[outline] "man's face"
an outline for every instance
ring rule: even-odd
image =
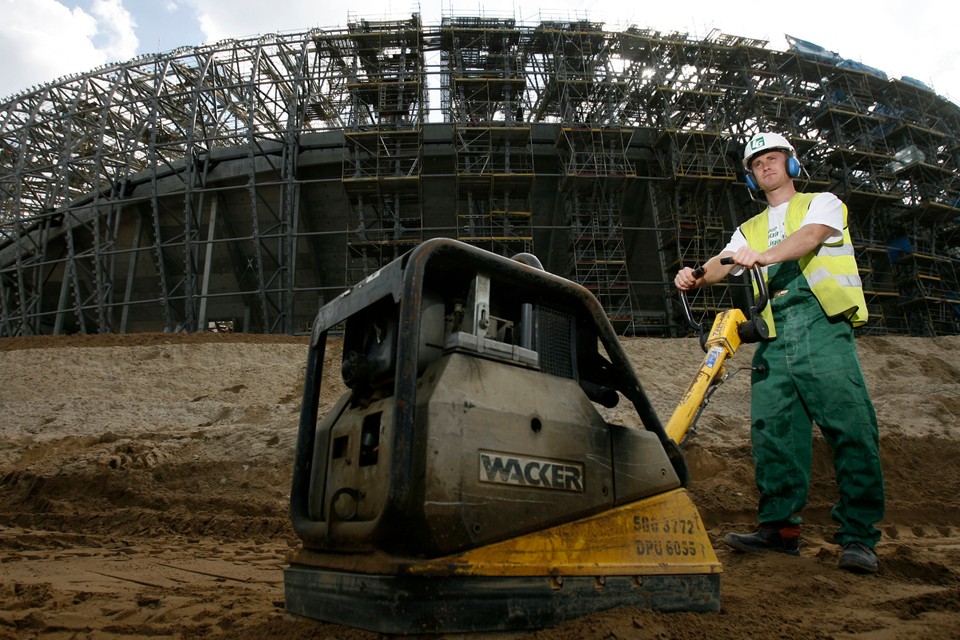
[[[774,189],[792,180],[786,171],[787,155],[784,151],[772,150],[756,155],[750,162],[750,167],[755,180],[762,190],[767,191]]]

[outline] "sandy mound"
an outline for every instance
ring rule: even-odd
[[[298,544],[287,517],[287,500],[307,349],[306,338],[206,334],[190,336],[152,335],[2,339],[0,343],[0,588],[0,638],[135,638],[151,636],[255,638],[373,638],[377,635],[336,626],[290,621],[283,614],[282,569],[286,552]],[[838,572],[828,512],[835,499],[830,453],[816,435],[815,471],[801,558],[736,556],[720,547],[723,610],[718,614],[660,614],[634,609],[612,610],[519,638],[734,638],[755,637],[840,638],[955,638],[960,624],[960,461],[960,337],[928,339],[872,337],[859,341],[863,367],[878,411],[889,501],[879,553],[883,567],[877,576],[865,577]],[[713,537],[732,527],[748,528],[756,515],[749,441],[749,372],[731,378],[712,399],[685,451],[692,471],[691,492]],[[696,340],[629,339],[624,343],[650,397],[664,422],[703,358]],[[636,418],[619,406],[610,417],[630,425]],[[332,343],[326,372],[336,371],[339,354]],[[748,364],[752,350],[744,348],[731,366]],[[328,404],[340,394],[334,382],[329,382]]]

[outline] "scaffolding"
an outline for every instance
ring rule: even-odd
[[[531,148],[531,130],[529,126],[477,127],[457,125],[455,129],[455,147],[457,174],[457,238],[501,255],[508,256],[533,251],[532,196],[531,191],[534,179],[533,158]]]
[[[214,325],[273,334],[306,331],[320,302],[332,298],[430,237],[453,237],[507,256],[532,251],[552,271],[592,290],[622,332],[680,336],[689,333],[672,282],[677,268],[700,265],[723,247],[737,226],[764,206],[747,191],[741,161],[743,146],[759,130],[776,130],[791,140],[802,166],[798,189],[833,192],[844,201],[871,319],[861,334],[957,334],[960,247],[960,108],[917,82],[894,78],[792,37],[787,51],[770,49],[766,41],[713,31],[704,39],[634,27],[613,33],[588,20],[546,20],[526,26],[508,18],[448,17],[426,27],[416,14],[402,20],[350,20],[345,27],[210,43],[113,64],[28,89],[0,106],[0,335],[151,330],[196,331]],[[749,294],[737,280],[698,293],[692,305],[703,321]]]
[[[418,17],[405,21],[359,21],[348,24],[347,50],[349,69],[346,90],[350,97],[350,116],[344,134],[343,185],[350,199],[351,210],[348,222],[345,286],[363,279],[422,241],[421,152],[422,125],[427,105],[423,37]]]
[[[628,98],[629,86],[627,79],[612,67],[613,53],[609,36],[602,28],[602,23],[584,21],[544,21],[533,30],[529,37],[525,59],[531,72],[531,119],[536,121],[551,120],[563,123],[581,123],[598,126],[621,124],[621,106]]]
[[[635,170],[625,154],[634,133],[631,129],[563,126],[557,143],[562,165],[560,192],[565,204],[566,221],[570,228],[575,280],[593,292],[607,312],[615,327],[623,332],[634,322],[634,313],[637,307],[632,301],[622,227],[624,191],[627,181],[635,177]]]
[[[523,72],[522,38],[513,20],[474,18],[445,18],[441,24],[443,112],[453,124],[457,198],[457,238],[504,256],[533,251],[533,212],[532,193],[534,174],[531,128],[525,117],[526,76]]]

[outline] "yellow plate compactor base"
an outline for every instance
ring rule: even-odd
[[[285,574],[287,613],[389,634],[460,633],[476,631],[504,631],[545,628],[595,612],[624,606],[663,611],[718,611],[720,607],[720,574],[722,570],[696,509],[682,488],[604,513],[458,554],[423,560],[399,558],[383,554],[341,554],[299,550],[293,554]]]

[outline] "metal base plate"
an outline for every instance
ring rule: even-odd
[[[698,513],[685,489],[677,489],[577,520],[448,556],[427,559],[393,556],[383,553],[336,553],[302,549],[290,555],[285,575],[286,610],[289,614],[389,634],[437,634],[517,631],[546,628],[598,611],[628,606],[661,611],[718,611],[720,607],[720,566]]]
[[[546,576],[442,576],[374,575],[292,565],[284,571],[286,613],[326,622],[388,634],[499,632],[546,628],[595,612],[626,606],[663,611],[718,611],[720,607],[720,574],[591,577],[581,576],[550,577]]]

